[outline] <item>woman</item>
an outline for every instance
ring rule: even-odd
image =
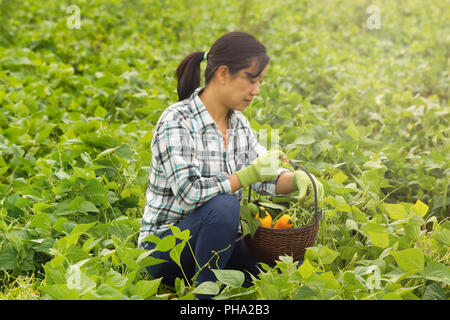
[[[259,86],[266,74],[269,58],[263,45],[248,33],[236,31],[225,34],[214,43],[208,52],[195,52],[185,57],[176,70],[179,101],[165,110],[157,123],[151,146],[152,155],[146,204],[139,241],[141,248],[153,249],[155,244],[143,240],[151,233],[161,238],[172,233],[167,224],[177,225],[181,230],[189,229],[192,237],[190,243],[195,255],[195,260],[187,245],[181,255],[181,263],[186,276],[191,277],[203,266],[208,263],[211,268],[246,270],[256,275],[258,271],[255,265],[260,261],[250,253],[242,240],[235,242],[239,224],[240,206],[244,188],[251,185],[253,190],[265,195],[288,194],[299,190],[299,200],[309,203],[313,200],[310,181],[302,171],[292,173],[279,166],[279,158],[284,154],[278,150],[268,150],[258,143],[247,120],[242,113],[259,92]],[[146,268],[153,277],[163,277],[163,282],[173,285],[176,276],[182,278],[181,270],[171,259],[168,252],[155,251],[151,255],[168,261]],[[210,268],[203,268],[196,279],[198,283],[217,280]],[[200,63],[204,60],[208,61],[205,71],[205,86],[200,87]],[[323,193],[322,184],[316,182],[320,200]]]

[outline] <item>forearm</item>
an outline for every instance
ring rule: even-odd
[[[295,191],[292,185],[292,181],[293,173],[291,172],[283,172],[279,177],[276,184],[275,190],[276,194],[289,194]]]
[[[233,193],[242,188],[242,186],[236,174],[234,173],[229,176],[231,185],[231,193]]]
[[[289,172],[284,172],[278,177],[275,189],[276,194],[289,194],[295,191],[293,187],[292,186],[292,181],[293,173]],[[231,192],[233,193],[242,188],[242,186],[236,174],[234,173],[229,176],[231,185]]]

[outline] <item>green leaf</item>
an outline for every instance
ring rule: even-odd
[[[63,178],[56,186],[56,187],[52,189],[53,192],[58,195],[62,195],[72,190],[72,184],[69,179],[65,178]]]
[[[69,287],[65,284],[55,284],[51,285],[47,285],[42,288],[43,291],[53,299],[58,300],[79,300],[80,296],[77,290],[75,289],[67,288]]]
[[[156,294],[162,279],[163,278],[157,278],[159,279],[149,280],[141,280],[136,283],[136,294],[140,296],[144,299],[145,299]]]
[[[177,226],[169,225],[170,230],[171,228],[172,234],[173,234],[175,238],[182,240],[188,240],[190,237],[190,233],[189,229],[182,231]]]
[[[259,204],[264,207],[275,209],[285,210],[286,208],[285,206],[273,203],[266,202],[262,202],[262,200]]]
[[[351,205],[351,212],[352,216],[356,219],[356,221],[360,223],[363,222],[367,221],[367,218],[365,214],[357,207],[353,205],[352,207]]]
[[[192,292],[192,293],[197,294],[214,295],[217,295],[220,291],[220,287],[218,283],[210,281],[207,281],[203,282],[195,288]]]
[[[347,174],[346,176],[342,171],[339,171],[338,173],[333,176],[333,181],[334,179],[337,183],[341,184],[345,182],[348,178]]]
[[[75,245],[71,245],[67,250],[65,257],[69,262],[74,263],[78,262],[84,259],[89,258],[89,255],[85,252],[79,246]]]
[[[0,255],[0,269],[10,270],[14,270],[16,267],[16,263],[17,251],[13,248],[9,246],[8,246],[1,248]]]
[[[252,217],[246,223],[248,227],[250,236],[253,238],[254,235],[258,228],[260,224],[260,220],[256,218]]]
[[[1,105],[3,101],[5,96],[6,96],[6,92],[4,90],[0,89],[0,105]]]
[[[43,127],[36,136],[35,138],[38,143],[44,143],[45,139],[47,139],[51,132],[57,125],[52,123],[48,124],[45,124]]]
[[[244,273],[242,271],[236,270],[226,270],[212,269],[218,281],[222,283],[231,287],[240,287],[244,283],[245,277]]]
[[[317,300],[318,294],[317,292],[308,286],[304,285],[297,291],[297,292],[295,296],[294,295],[293,300]]]
[[[343,279],[346,290],[347,289],[351,291],[362,290],[367,290],[365,286],[363,285],[364,281],[360,276],[355,274],[354,271],[346,271],[344,274]]]
[[[295,145],[309,145],[315,142],[317,140],[313,137],[308,135],[303,135],[305,136],[300,136],[297,138],[295,140],[292,144]]]
[[[124,144],[121,144],[114,153],[121,158],[127,160],[132,160],[132,152],[128,145]]]
[[[2,59],[0,59],[0,64],[2,64],[7,68],[9,68],[19,66],[34,66],[34,64],[31,60],[26,57],[14,56],[9,56]]]
[[[55,239],[51,237],[48,237],[44,239],[39,239],[39,242],[37,243],[41,243],[36,247],[34,247],[35,251],[38,252],[47,253],[45,254],[51,255],[51,249],[53,246],[56,240]],[[34,241],[36,241],[35,239]]]
[[[384,203],[384,205],[391,219],[396,220],[401,220],[406,219],[408,215],[407,212],[402,204],[394,204]]]
[[[95,295],[98,299],[105,300],[119,300],[122,298],[122,294],[118,291],[109,285],[104,283],[100,285],[99,285],[97,289],[95,291]]]
[[[421,217],[425,216],[429,209],[429,208],[426,204],[419,200],[417,200],[413,207],[414,212],[417,214]]]
[[[443,231],[436,231],[433,235],[432,237],[439,242],[445,245],[446,246],[450,246],[450,231],[446,230],[441,230]]]
[[[107,110],[100,106],[97,106],[97,107],[94,113],[96,117],[100,117],[102,118],[107,114]]]
[[[119,149],[119,147],[112,147],[114,148],[109,148],[103,151],[96,156],[95,160],[98,160],[106,156],[107,155],[114,153],[115,151]]]
[[[127,269],[132,270],[136,270],[141,268],[140,264],[136,261],[137,256],[142,253],[142,249],[122,247],[121,245],[116,247],[116,251],[117,255],[121,261],[122,262],[126,265]]]
[[[350,124],[344,132],[348,135],[354,140],[359,140],[359,133],[354,123],[353,124],[353,120],[351,120]]]
[[[349,231],[354,230],[358,231],[359,230],[358,225],[355,221],[351,219],[347,219],[345,223],[345,230]]]
[[[90,146],[95,147],[101,149],[106,149],[116,147],[116,139],[109,135],[97,136],[96,135],[91,133],[87,133],[80,136],[79,137],[84,143]]]
[[[427,285],[423,296],[423,300],[448,300],[448,291],[447,293],[436,283],[432,283],[428,285]]]
[[[82,250],[87,253],[89,253],[90,250],[96,246],[102,241],[104,237],[102,235],[102,237],[97,239],[94,237],[91,238],[85,241],[82,247]]]
[[[401,280],[412,277],[411,278],[416,277],[413,275],[417,274],[418,270],[416,269],[411,270],[406,272],[400,269],[395,267],[392,271],[389,272],[384,274],[385,277],[391,278],[390,282],[399,283]]]
[[[220,295],[212,298],[215,300],[226,300],[235,299],[239,297],[239,300],[255,300],[254,295],[256,291],[257,290],[252,287],[248,288],[238,287],[232,287],[226,286],[220,293]]]
[[[91,202],[87,200],[82,196],[77,196],[77,197],[73,199],[67,207],[68,209],[75,210],[77,211],[86,213],[87,212],[99,212],[99,211],[95,205]]]
[[[389,236],[387,230],[384,226],[374,223],[368,223],[363,226],[362,230],[367,233],[373,245],[378,247],[385,248],[389,246]]]
[[[331,249],[326,246],[322,245],[317,246],[319,247],[310,247],[306,249],[305,257],[312,261],[314,260],[317,261],[323,265],[332,263],[339,255],[340,253]]]
[[[183,250],[185,246],[187,241],[185,240],[176,245],[175,247],[170,250],[169,254],[172,259],[178,266],[182,267],[181,264],[181,255]]]
[[[401,296],[395,293],[391,292],[390,292],[386,294],[385,294],[382,299],[383,300],[403,300]]]
[[[88,183],[85,186],[81,191],[80,193],[82,196],[93,197],[106,196],[107,192],[107,191],[101,182],[100,182],[96,179],[89,179]]]
[[[77,290],[78,294],[82,295],[94,289],[96,285],[95,281],[93,280],[84,273],[78,265],[70,265],[66,273],[67,284],[67,288]]]
[[[328,271],[319,275],[321,280],[322,280],[324,287],[327,288],[337,290],[341,287],[339,283],[336,280],[334,276],[332,271]]]
[[[319,261],[323,264],[331,264],[340,254],[340,253],[327,247],[328,246],[320,246],[318,253]]]
[[[154,256],[146,256],[145,254],[141,254],[136,260],[136,262],[138,262],[140,267],[142,268],[153,265],[159,264],[167,261],[162,259],[161,259],[153,257]],[[149,250],[148,253],[149,254],[155,250]]]
[[[164,252],[171,250],[173,248],[174,248],[176,241],[175,237],[172,235],[168,235],[161,239],[160,239],[155,248],[156,250]]]
[[[305,280],[309,278],[315,271],[315,269],[309,261],[309,259],[307,258],[305,258],[302,264],[298,269],[299,272]]]
[[[53,224],[53,229],[54,229],[59,232],[63,233],[67,232],[66,231],[64,227],[64,224],[69,221],[66,217],[62,217],[57,219],[56,219]]]
[[[34,213],[38,213],[46,210],[47,209],[52,207],[53,206],[52,204],[42,203],[36,203],[34,204],[33,205],[33,211]]]
[[[415,241],[419,239],[420,235],[420,228],[425,222],[420,216],[413,214],[409,216],[408,221],[404,226],[405,233],[411,240]]]
[[[446,285],[450,285],[450,267],[444,265],[440,263],[431,261],[425,268],[424,273],[424,277],[427,279],[434,281],[445,283]]]
[[[249,207],[245,205],[241,205],[240,210],[240,214],[241,218],[248,221],[252,217],[250,208]]]
[[[34,228],[49,229],[51,226],[51,220],[47,213],[40,212],[35,215],[34,215],[32,221],[31,219],[30,227]]]
[[[299,200],[295,197],[286,195],[277,195],[272,197],[271,196],[271,201],[275,203],[280,203],[293,202]]]
[[[148,235],[145,239],[144,237],[143,241],[150,242],[157,244],[160,240],[161,239],[157,236],[153,234]]]
[[[73,235],[77,234],[81,234],[87,231],[93,227],[98,222],[91,222],[93,223],[83,224],[78,224],[71,230],[70,234]]]
[[[394,258],[399,268],[405,271],[422,271],[424,268],[424,256],[422,250],[418,248],[410,248],[399,251],[394,251],[390,253]]]

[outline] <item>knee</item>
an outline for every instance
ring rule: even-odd
[[[238,199],[234,196],[230,194],[220,194],[210,199],[212,200],[219,205],[224,206],[222,207],[227,207],[227,209],[235,211],[239,211],[240,209],[240,204]]]
[[[222,223],[226,223],[237,226],[239,222],[240,216],[240,203],[238,199],[234,196],[229,194],[220,194],[211,199],[210,203],[214,209],[213,211],[216,212],[216,216]]]
[[[222,210],[229,212],[233,215],[240,215],[240,205],[239,201],[235,196],[228,194],[220,194],[211,199],[215,202],[216,206]]]

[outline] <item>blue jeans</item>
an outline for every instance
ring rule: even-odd
[[[255,257],[247,248],[243,239],[236,241],[240,215],[240,203],[235,196],[228,194],[220,194],[211,199],[195,210],[190,213],[180,222],[176,226],[183,230],[189,229],[191,237],[189,241],[199,265],[204,266],[208,261],[212,269],[230,269],[247,271],[256,276],[259,272],[257,264],[263,261]],[[147,271],[155,278],[163,277],[163,283],[173,286],[176,278],[184,278],[179,266],[169,257],[169,251],[165,252],[155,251],[151,255],[156,258],[164,259],[166,262],[146,267]],[[180,260],[186,276],[190,279],[198,272],[199,268],[196,264],[191,251],[187,244],[181,253]],[[208,268],[203,268],[198,275],[197,284],[207,281],[217,281],[214,273]],[[155,247],[155,243],[143,242],[141,246],[148,250]],[[243,286],[251,286],[251,277],[244,271],[246,279]],[[167,230],[159,238],[172,234],[172,230]],[[220,252],[213,257],[213,252]]]

